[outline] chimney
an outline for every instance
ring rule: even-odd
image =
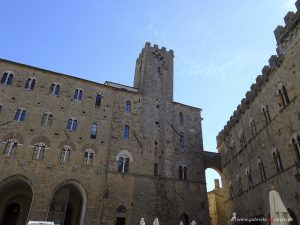
[[[214,179],[214,181],[215,189],[219,189],[220,188],[219,179]]]

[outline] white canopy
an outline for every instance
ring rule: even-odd
[[[271,225],[289,225],[289,221],[291,221],[292,220],[287,210],[282,201],[278,192],[274,190],[271,190],[269,194],[270,211],[271,221]]]

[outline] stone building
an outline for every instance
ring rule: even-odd
[[[0,61],[0,136],[1,142],[0,171],[0,224],[12,224],[23,225],[29,220],[46,220],[65,225],[113,225],[129,225],[138,224],[143,216],[148,224],[157,216],[162,224],[167,225],[179,224],[180,220],[187,224],[194,220],[200,225],[209,225],[208,204],[204,169],[214,163],[206,162],[203,150],[201,124],[201,109],[178,103],[173,101],[173,51],[146,43],[136,62],[134,85],[130,87],[110,82],[102,84],[2,59]],[[209,160],[213,161],[212,153]]]
[[[224,200],[223,188],[221,188],[219,183],[219,179],[216,179],[214,180],[215,186],[214,190],[208,192],[208,196],[209,212],[211,225],[224,225],[226,214]]]
[[[294,222],[290,224],[299,224],[300,216],[300,122],[300,47],[300,11],[295,12],[290,12],[284,17],[285,27],[279,25],[274,32],[277,43],[277,56],[273,55],[269,60],[269,65],[262,68],[262,75],[257,76],[256,81],[241,102],[217,138],[217,147],[221,155],[223,178],[223,186],[225,190],[225,203],[228,209],[227,220],[229,225],[232,213],[237,213],[236,218],[249,218],[258,217],[266,219],[270,217],[270,209],[268,195],[273,186],[279,193]],[[299,11],[300,1],[296,1],[296,6]],[[264,224],[257,221],[255,224]]]

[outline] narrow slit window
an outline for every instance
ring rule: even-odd
[[[127,125],[124,126],[123,136],[125,140],[128,140],[129,138],[129,126]]]
[[[92,139],[96,139],[97,133],[97,126],[98,128],[97,122],[96,124],[95,122],[91,124],[91,133],[90,138]]]
[[[129,113],[130,111],[131,113],[131,102],[130,101],[126,101],[125,110],[125,112]]]
[[[100,108],[102,99],[102,95],[101,94],[97,94],[96,97],[95,106],[96,108]]]

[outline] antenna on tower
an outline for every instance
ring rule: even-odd
[[[157,39],[158,33],[156,29],[155,34],[155,44],[157,44]]]
[[[164,44],[165,40],[165,34],[163,34],[162,37],[162,46],[164,46],[165,42]]]

